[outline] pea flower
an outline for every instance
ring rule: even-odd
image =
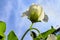
[[[57,38],[54,34],[50,34],[50,36],[49,34],[47,40],[57,40]]]
[[[27,12],[24,12],[22,16],[27,16],[28,18],[29,19],[30,19],[32,23],[37,22],[41,21],[39,22],[43,21],[47,22],[48,21],[48,17],[45,13],[43,9],[40,5],[34,4],[33,4],[29,7],[30,8],[25,11]]]

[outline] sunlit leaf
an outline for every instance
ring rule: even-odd
[[[41,40],[39,38],[35,38],[34,40]]]
[[[6,36],[2,33],[0,33],[0,40],[5,40]]]
[[[45,38],[50,34],[54,32],[56,30],[53,28],[43,33],[42,34],[43,38]]]
[[[38,36],[41,40],[41,38],[46,39],[48,35],[53,33],[55,30],[56,29],[52,28],[47,31],[42,33]]]
[[[0,22],[0,33],[4,33],[6,30],[6,26],[5,22],[1,21]]]
[[[8,35],[8,40],[18,40],[17,36],[15,35],[14,31],[11,31]]]
[[[57,40],[60,40],[60,35],[57,35]]]

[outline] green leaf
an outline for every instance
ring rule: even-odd
[[[41,40],[38,38],[34,38],[36,39],[32,39],[35,40]]]
[[[57,40],[60,40],[60,35],[57,35]]]
[[[51,29],[43,33],[42,34],[43,38],[45,38],[50,34],[54,32],[55,30],[56,29],[52,28]]]
[[[5,40],[6,37],[4,33],[0,33],[0,40]]]
[[[0,21],[0,33],[4,33],[6,30],[6,23],[2,21]]]
[[[15,35],[14,31],[11,31],[8,35],[8,40],[18,40],[17,36]]]
[[[39,35],[38,34],[38,38],[39,38],[42,39],[40,38],[46,39],[48,35],[54,32],[55,30],[53,27],[47,31],[42,33]]]

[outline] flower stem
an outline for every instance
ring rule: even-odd
[[[30,28],[32,29],[29,28],[24,34],[21,39],[22,40],[23,40],[25,36],[29,31],[34,29],[35,30],[40,34],[40,31],[39,30],[35,28]]]
[[[30,27],[31,30],[34,23],[32,23]]]

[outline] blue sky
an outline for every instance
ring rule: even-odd
[[[19,40],[20,40],[25,31],[28,29],[31,23],[30,20],[25,17],[23,18],[21,17],[24,11],[28,8],[29,8],[29,7],[32,3],[36,3],[41,5],[43,8],[45,12],[48,16],[49,17],[49,21],[47,23],[41,22],[39,22],[34,24],[33,27],[37,28],[41,31],[39,32],[43,32],[49,29],[50,29],[51,25],[53,25],[55,29],[56,28],[58,28],[55,26],[59,25],[60,25],[60,0],[0,0],[0,21],[5,21],[7,26],[7,28],[5,34],[8,35],[8,33],[12,30],[14,30],[15,34],[18,36]],[[29,32],[24,39],[25,40],[32,40],[32,38],[30,36],[30,32]]]

